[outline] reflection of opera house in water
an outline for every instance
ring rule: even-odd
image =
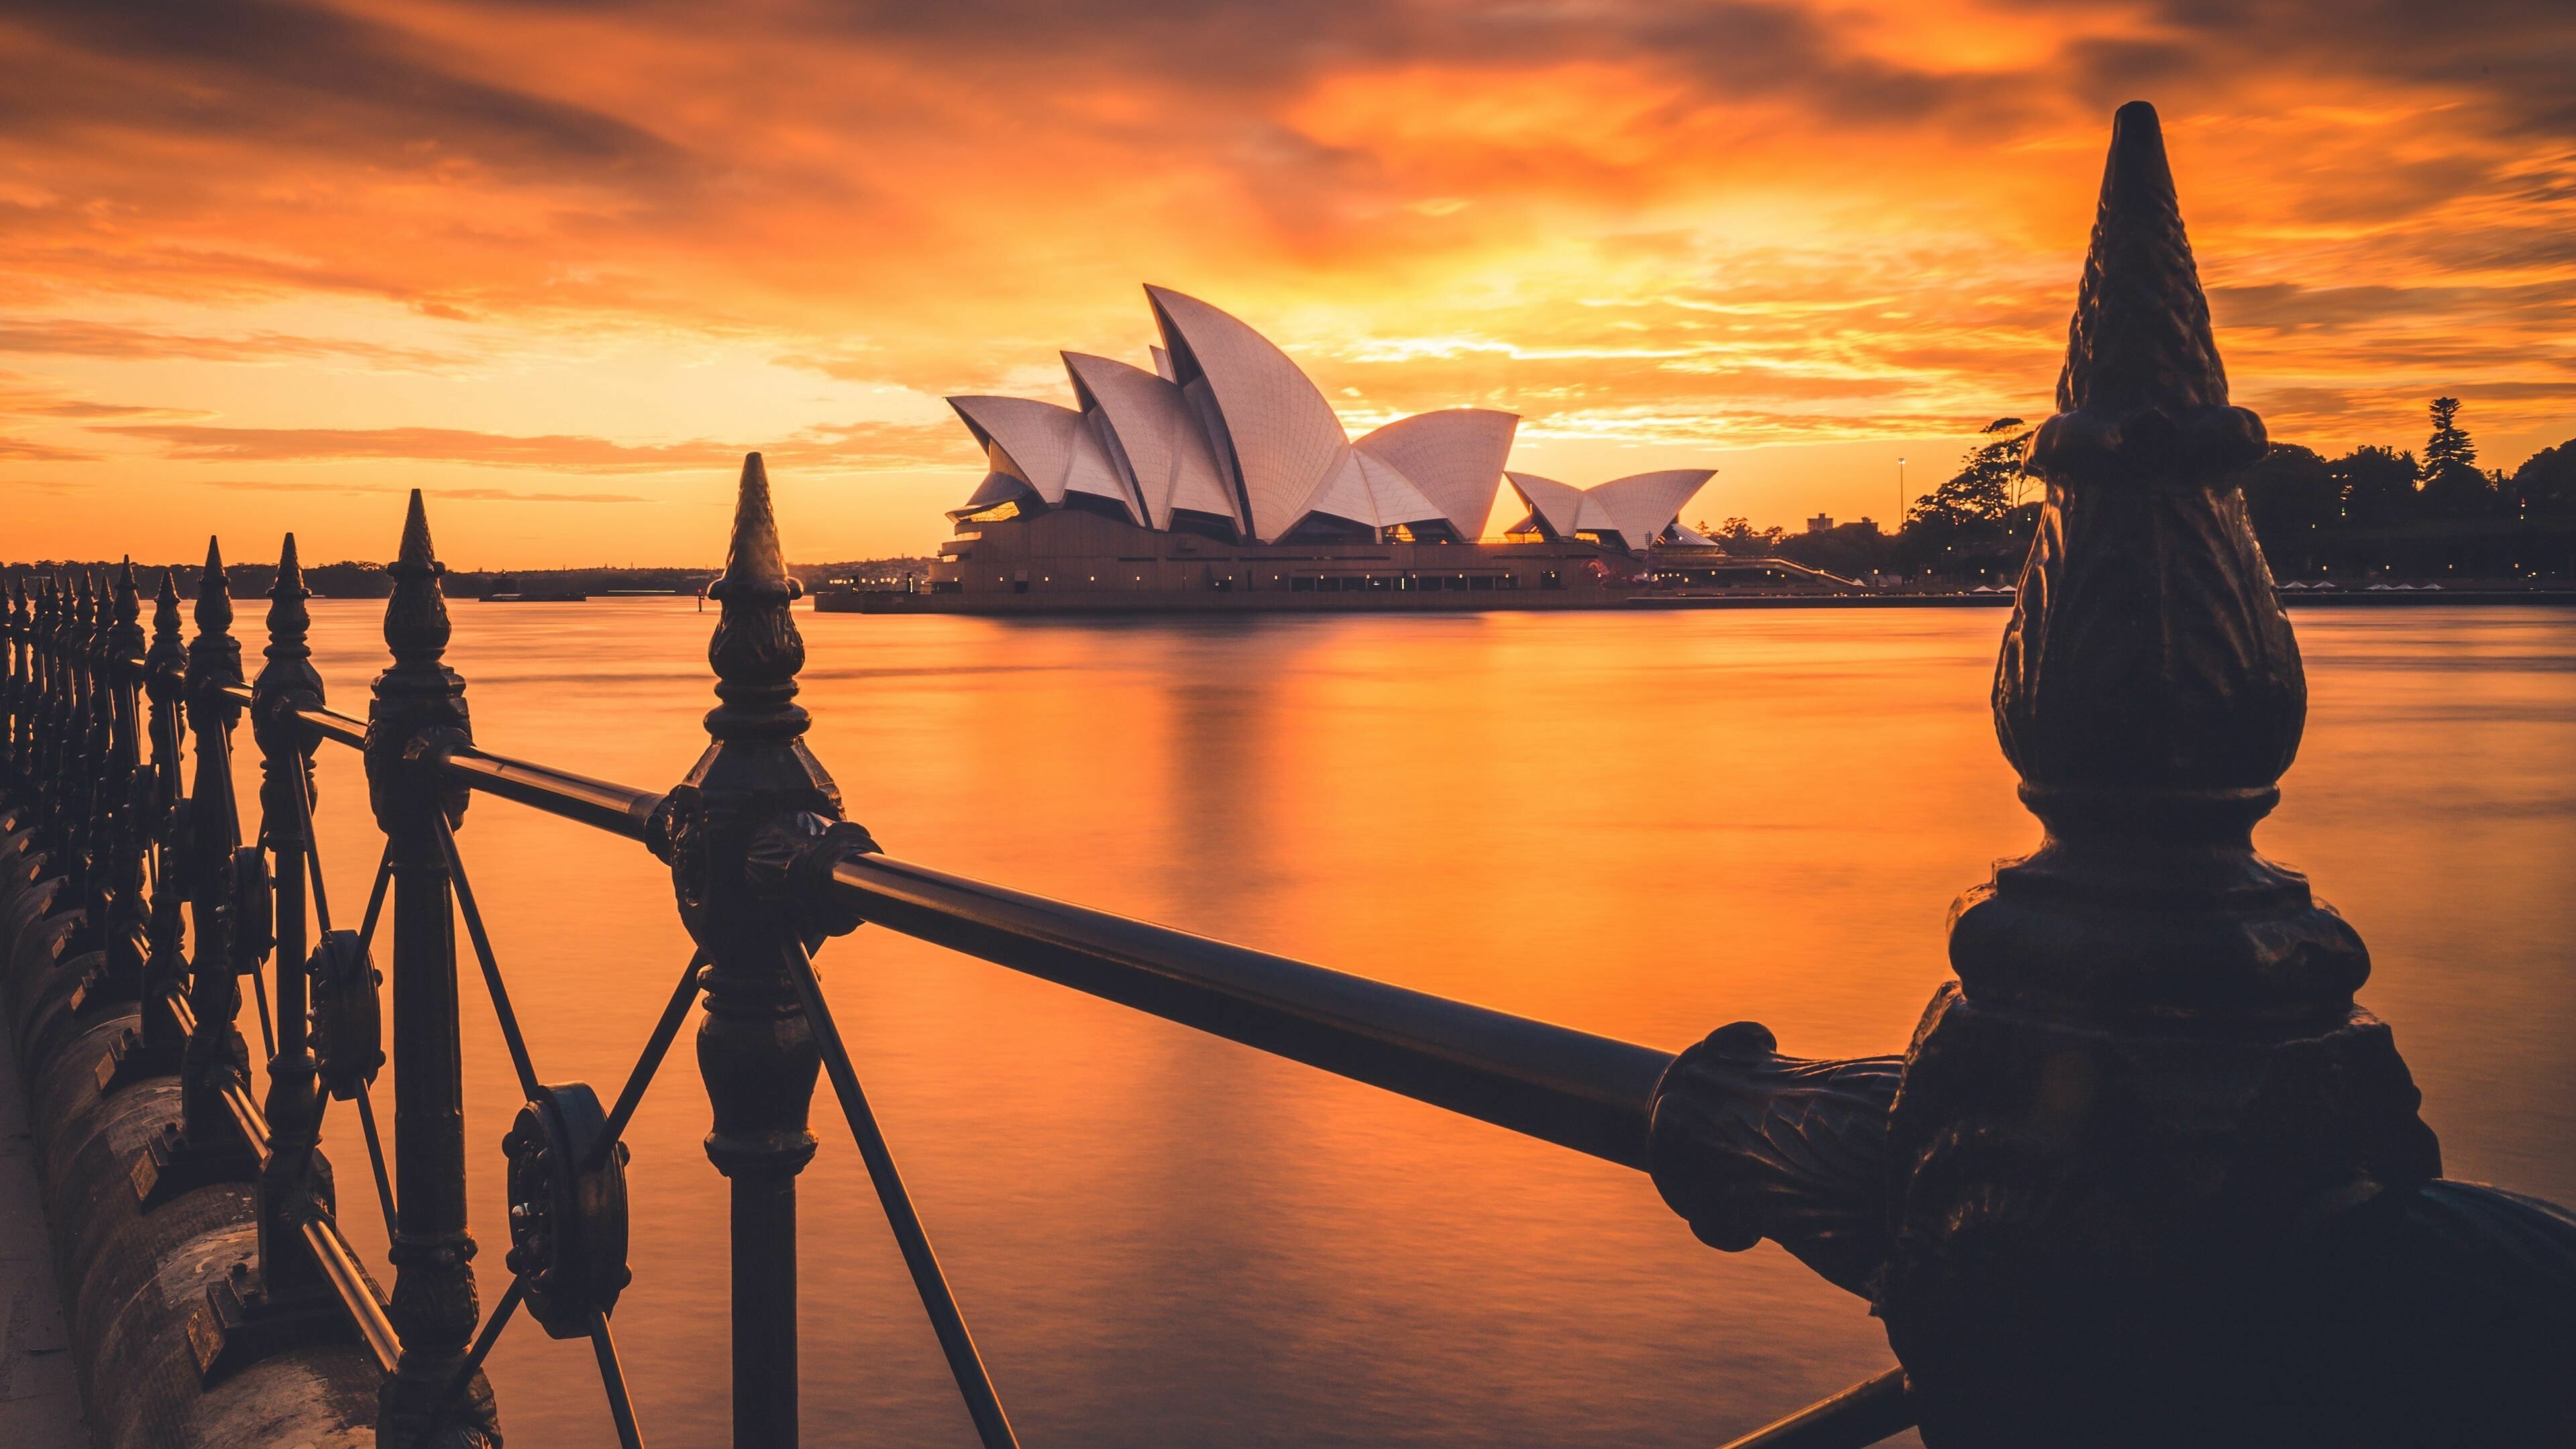
[[[961,509],[924,589],[825,589],[817,607],[897,612],[1051,612],[1093,609],[1557,608],[1618,604],[1639,593],[1667,555],[1714,556],[1708,540],[1678,523],[1678,512],[1713,474],[1706,468],[1643,473],[1586,489],[1506,469],[1518,416],[1467,407],[1405,417],[1352,442],[1321,392],[1283,352],[1238,319],[1182,293],[1146,288],[1164,344],[1152,349],[1154,372],[1098,356],[1064,353],[1078,407],[989,395],[949,399],[986,454],[989,472]],[[1506,479],[1527,511],[1500,542],[1477,539]]]

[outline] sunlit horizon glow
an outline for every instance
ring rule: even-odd
[[[2576,435],[2576,18],[2547,0],[2421,7],[2157,0],[2074,9],[1998,0],[1457,5],[1294,1],[1190,7],[544,4],[226,0],[163,13],[49,0],[0,17],[12,85],[0,99],[0,480],[12,493],[9,557],[187,557],[215,529],[245,558],[291,527],[311,560],[388,554],[405,488],[427,489],[442,553],[461,566],[701,562],[719,550],[733,465],[764,451],[799,559],[927,551],[981,470],[941,396],[1001,390],[1068,400],[1058,348],[1143,361],[1152,330],[1139,284],[1169,284],[1238,314],[1288,348],[1357,431],[1429,406],[1489,405],[1524,415],[1513,466],[1582,483],[1661,466],[1720,469],[1685,518],[1888,517],[1900,454],[1923,492],[1990,418],[2047,411],[2113,107],[2141,96],[2158,104],[2236,393],[2284,442],[2419,446],[2425,398],[2456,394],[2491,467]]]

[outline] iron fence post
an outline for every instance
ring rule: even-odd
[[[745,458],[724,575],[709,588],[722,607],[708,647],[720,704],[704,718],[712,742],[667,801],[656,828],[684,921],[706,955],[707,1004],[696,1047],[714,1118],[705,1151],[730,1184],[733,1443],[743,1449],[792,1449],[798,1438],[796,1178],[816,1151],[808,1116],[821,1058],[787,962],[800,926],[788,902],[755,888],[747,872],[764,835],[791,821],[840,818],[839,793],[802,740],[809,716],[793,702],[805,651],[790,609],[799,588],[786,571],[761,457]]]
[[[468,1220],[453,885],[440,840],[441,825],[461,822],[467,794],[440,782],[434,757],[443,746],[471,741],[464,681],[442,661],[451,630],[421,493],[412,491],[382,629],[393,663],[373,683],[365,755],[372,809],[386,837],[392,880],[392,1061],[396,1084],[395,1195],[398,1215],[391,1253],[397,1274],[389,1312],[403,1344],[398,1367],[383,1389],[377,1433],[386,1446],[427,1443],[447,1449],[482,1449],[498,1443],[497,1419],[488,1382],[478,1370],[460,1395],[448,1395],[477,1325],[479,1309]]]
[[[155,594],[152,639],[141,674],[150,705],[148,725],[152,795],[151,834],[158,861],[147,920],[147,951],[142,974],[140,1018],[135,1046],[145,1070],[165,1071],[177,1068],[185,1040],[174,1005],[186,974],[184,903],[187,823],[182,813],[185,668],[187,660],[175,575],[166,568]]]
[[[148,642],[140,621],[139,585],[129,558],[114,577],[112,617],[105,635],[104,670],[109,691],[110,737],[107,801],[113,811],[109,859],[104,875],[102,978],[92,990],[104,1000],[136,1001],[142,986],[145,876],[152,806],[149,780],[143,765],[141,691]]]
[[[241,648],[231,633],[233,611],[218,543],[211,539],[193,610],[198,632],[188,648],[184,689],[193,736],[194,776],[189,798],[186,879],[197,947],[189,974],[188,998],[196,1022],[181,1055],[182,1120],[185,1143],[198,1152],[216,1153],[239,1142],[219,1097],[225,1086],[247,1082],[248,1049],[235,1024],[242,998],[235,960],[235,859],[239,830],[230,765],[230,736],[240,712],[229,691],[241,688]]]
[[[23,735],[27,606],[23,577],[13,576],[6,581],[5,589],[0,589],[0,627],[5,627],[7,645],[6,728],[0,731],[0,746],[5,746],[7,779],[16,792],[23,792],[25,781]]]
[[[82,910],[80,922],[64,945],[65,956],[77,955],[95,943],[99,921],[90,908],[99,767],[94,708],[94,665],[97,604],[91,570],[76,572],[62,653],[67,683],[65,713],[67,750],[64,772],[65,901]]]
[[[301,1237],[302,1223],[315,1212],[330,1212],[328,1187],[316,1178],[319,1120],[316,1064],[308,1043],[307,910],[306,884],[313,844],[307,824],[314,789],[313,758],[320,736],[295,718],[295,710],[324,703],[324,684],[311,662],[306,589],[293,533],[286,534],[269,600],[265,663],[254,685],[253,734],[262,756],[262,833],[273,855],[276,1037],[264,1110],[271,1129],[271,1153],[260,1184],[259,1223],[260,1286],[271,1304],[297,1296],[328,1298],[331,1289]]]

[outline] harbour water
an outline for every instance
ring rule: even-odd
[[[1895,1052],[1945,974],[1942,917],[1953,896],[2035,841],[1985,712],[1999,612],[1945,610],[1251,618],[1143,623],[803,615],[813,747],[892,855],[1671,1050],[1730,1020],[1759,1019],[1802,1056]],[[1711,1445],[1890,1364],[1866,1309],[1771,1247],[1725,1256],[1699,1246],[1640,1176],[890,935],[865,930],[827,946],[821,964],[859,1068],[1023,1440],[1035,1449],[1138,1445]],[[2442,609],[2297,613],[2313,696],[2306,746],[2259,841],[2347,912],[2376,953],[2365,1003],[2393,1022],[2455,1175],[2576,1199],[2576,617],[2560,610]],[[542,1077],[616,1089],[688,954],[661,866],[634,844],[479,798],[458,837]],[[708,616],[677,600],[456,606],[452,649],[485,747],[656,789],[677,780],[703,744]],[[965,1446],[970,1431],[826,1088],[801,1201],[806,1443]],[[707,1108],[684,1037],[631,1128],[635,1279],[614,1319],[648,1441],[708,1445],[726,1440],[725,1190],[700,1150]],[[588,1348],[519,1322],[491,1360],[504,1430],[519,1445],[613,1445]],[[473,1205],[486,1303],[506,1279],[499,1147],[518,1097],[487,1000],[469,968],[463,986]],[[378,848],[353,752],[326,746],[318,822],[335,906],[354,914]],[[358,714],[382,655],[376,602],[315,601],[314,645],[335,707]],[[347,1230],[384,1277],[382,1227],[345,1108],[328,1127]],[[241,618],[256,669],[257,602]]]

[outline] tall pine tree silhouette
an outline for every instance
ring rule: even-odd
[[[2432,428],[2421,463],[2422,501],[2426,512],[2438,516],[2470,516],[2488,512],[2498,496],[2493,484],[2476,466],[2477,450],[2467,431],[2459,426],[2460,399],[2440,396],[2429,403]]]

